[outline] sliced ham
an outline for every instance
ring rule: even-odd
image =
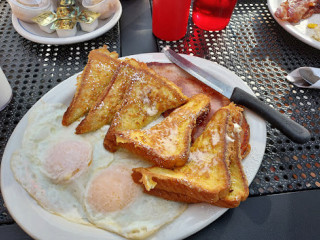
[[[164,63],[152,62],[148,63],[148,67],[152,68],[158,74],[165,77],[173,82],[180,87],[183,93],[188,97],[192,96],[199,93],[203,93],[210,97],[210,101],[211,109],[207,117],[199,123],[198,127],[195,130],[193,134],[193,140],[195,140],[203,131],[208,122],[216,111],[222,107],[228,105],[230,102],[230,100],[214,90],[203,83],[189,74],[182,70],[178,67],[171,63]]]

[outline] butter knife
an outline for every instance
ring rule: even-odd
[[[217,91],[235,103],[242,105],[252,110],[259,115],[269,122],[273,126],[278,129],[290,139],[297,143],[305,143],[310,140],[311,135],[309,131],[305,128],[299,124],[264,103],[255,97],[240,88],[231,86],[225,83],[220,81],[214,77],[208,72],[204,70],[197,66],[178,54],[168,47],[164,47],[163,51],[169,60],[199,80]]]

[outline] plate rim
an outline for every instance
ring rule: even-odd
[[[228,210],[227,208],[221,208],[205,204],[199,204],[191,206],[175,220],[163,227],[156,233],[152,235],[152,239],[162,239],[164,234],[174,239],[179,239],[187,237],[199,231],[213,222]],[[14,206],[12,206],[12,202],[9,202],[10,197],[7,192],[7,179],[4,178],[9,174],[13,175],[10,165],[11,156],[14,151],[18,149],[19,146],[14,149],[9,151],[9,146],[16,143],[12,142],[17,131],[17,129],[23,127],[26,123],[29,115],[33,108],[42,101],[49,102],[55,91],[60,88],[68,86],[68,87],[73,86],[76,80],[78,73],[68,78],[50,90],[31,107],[17,125],[9,139],[5,148],[1,164],[1,188],[4,200],[9,211],[16,222],[26,233],[35,238],[41,238],[35,229],[30,230],[15,214]],[[205,219],[188,228],[188,231],[184,231],[183,233],[177,234],[174,232],[165,232],[169,230],[175,230],[174,225],[175,221],[191,208],[191,211],[197,210],[197,207],[201,208],[205,208],[205,212],[213,212],[215,216],[210,216],[210,219]],[[191,60],[195,58],[199,61],[203,61],[210,65],[211,64],[215,65],[219,69],[223,69],[223,75],[226,72],[236,78],[242,85],[242,87],[252,94],[253,94],[252,90],[234,73],[221,65],[205,59],[188,55],[183,55]],[[251,183],[261,164],[266,146],[266,124],[263,119],[261,122],[262,132],[258,134],[261,135],[263,140],[261,144],[263,151],[259,152],[260,156],[258,156],[257,165],[255,167],[252,179],[248,180],[249,184]],[[143,53],[145,54],[140,54],[125,56],[135,58],[140,61],[144,61],[143,58],[149,58],[150,60],[145,62],[159,61],[159,59],[164,59],[165,57],[163,53]],[[112,239],[124,239],[111,233],[100,229],[94,229],[93,232],[97,233],[97,238],[100,239],[99,236],[103,236],[107,240],[106,235],[111,234]],[[70,226],[76,224],[78,229],[85,226],[73,223],[72,223],[62,218],[60,220]],[[9,176],[9,178],[13,178],[14,184],[17,184],[24,190],[17,182],[13,176]],[[37,205],[35,210],[46,211]],[[27,195],[33,202],[33,199],[24,191],[24,195]],[[48,223],[47,219],[41,219]],[[4,171],[9,169],[9,173]],[[168,60],[161,62],[169,62]],[[174,233],[175,237],[171,235]],[[197,214],[197,211],[193,212]],[[50,217],[50,213],[48,213]],[[58,216],[54,216],[59,218]]]
[[[267,0],[267,3],[269,10],[273,17],[282,28],[296,38],[301,41],[305,43],[310,46],[320,50],[320,41],[318,41],[307,35],[301,32],[292,24],[286,21],[284,21],[278,18],[274,15],[276,10],[279,6],[279,4],[284,0]]]
[[[28,31],[22,26],[21,22],[22,21],[13,14],[12,15],[12,22],[13,26],[18,33],[23,37],[33,42],[39,43],[41,44],[62,45],[71,44],[83,42],[96,38],[107,32],[113,27],[116,25],[120,18],[122,14],[122,6],[120,2],[118,9],[112,16],[108,22],[99,28],[91,32],[86,33],[82,35],[64,38],[54,37],[53,38],[45,37],[33,34]]]

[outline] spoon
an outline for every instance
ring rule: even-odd
[[[303,68],[299,69],[299,73],[303,79],[311,85],[315,84],[319,79],[320,81],[320,77],[314,74],[314,73],[311,68],[305,67],[307,68]]]

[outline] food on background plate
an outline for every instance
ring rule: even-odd
[[[57,15],[54,13],[50,11],[47,11],[33,18],[32,19],[33,22],[37,23],[40,29],[45,32],[50,33],[52,33],[56,30],[51,28],[53,24],[54,20],[55,22],[57,18]]]
[[[112,78],[115,71],[120,63],[118,59],[118,54],[114,52],[108,52],[106,45],[102,48],[91,51],[88,57],[88,62],[83,71],[77,78],[77,89],[71,103],[68,108],[63,117],[62,123],[65,127],[69,125],[83,116],[88,112],[104,89],[108,85]]]
[[[34,8],[41,7],[45,6],[47,1],[39,0],[17,0],[15,1],[27,7],[32,7]]]
[[[91,11],[100,13],[99,19],[105,19],[110,17],[115,12],[116,12],[120,5],[120,1],[118,0],[83,0],[82,3],[83,7]]]
[[[245,200],[249,194],[247,181],[241,165],[241,145],[240,132],[249,130],[241,128],[242,122],[244,118],[242,114],[242,109],[231,103],[231,104],[218,110],[214,115],[208,124],[205,130],[196,140],[191,148],[188,162],[184,166],[171,169],[166,169],[158,167],[140,168],[133,169],[133,178],[135,182],[142,185],[147,193],[170,200],[191,203],[205,202],[220,206],[235,207]]]
[[[63,0],[51,2],[50,0],[8,0],[12,9],[13,14],[18,18],[25,22],[36,23],[43,32],[50,33],[57,32],[58,37],[62,38],[71,37],[76,35],[78,22],[82,31],[91,32],[95,30],[99,25],[98,18],[103,19],[110,18],[120,7],[120,0],[88,0],[83,1],[83,4],[77,0],[69,0],[67,1]],[[55,18],[51,17],[55,15]]]
[[[225,207],[237,207],[248,195],[246,179],[242,169],[241,161],[250,150],[249,140],[250,130],[241,108],[231,104],[218,110],[199,137],[192,143],[190,139],[192,128],[207,115],[214,94],[206,96],[210,92],[200,84],[186,79],[185,84],[191,84],[200,92],[204,89],[203,93],[196,95],[188,91],[189,97],[185,96],[178,86],[166,78],[159,75],[145,64],[132,59],[118,59],[118,54],[114,52],[110,53],[105,46],[90,52],[87,65],[82,73],[78,75],[76,91],[68,108],[60,103],[51,104],[39,102],[31,109],[21,148],[11,157],[11,167],[16,179],[37,202],[43,208],[72,222],[98,227],[130,239],[143,239],[158,231],[161,227],[177,218],[186,208],[188,203],[203,202]],[[169,151],[183,146],[182,155],[171,166],[162,164],[170,169],[156,167],[141,157],[123,149],[123,145],[113,145],[115,140],[123,141],[124,133],[143,133],[151,139],[147,148],[141,148],[141,155],[148,155],[148,151],[158,151],[159,155],[174,159],[176,151]],[[112,147],[121,148],[116,152],[107,151],[104,144],[112,127]],[[160,114],[169,109],[175,109],[165,118]],[[85,118],[87,122],[81,133],[77,132]],[[136,145],[144,145],[145,141],[134,138]],[[147,131],[157,131],[157,137],[150,135]],[[158,140],[164,143],[162,148],[156,144]],[[181,87],[184,79],[179,78]],[[108,121],[102,121],[104,114]],[[91,111],[93,117],[89,117]]]
[[[54,22],[51,27],[52,29],[56,30],[58,36],[62,38],[75,36],[77,32],[77,28],[76,26],[77,22],[75,20],[69,19],[59,19]]]
[[[84,11],[81,11],[78,17],[78,21],[79,21],[81,29],[86,32],[91,32],[95,30],[98,26],[98,18],[100,15],[100,13],[96,13],[91,11],[86,10],[82,10]]]
[[[76,6],[77,2],[77,0],[57,0],[59,1],[57,5],[60,7],[72,7]]]
[[[320,13],[320,0],[287,0],[283,2],[282,2],[279,7],[275,12],[275,16],[282,20],[294,23],[298,23],[300,20],[309,18],[310,17],[314,14]]]
[[[182,166],[187,162],[190,153],[191,137],[192,132],[196,124],[198,118],[205,118],[209,110],[210,98],[203,94],[199,94],[190,98],[187,103],[173,111],[172,113],[161,122],[151,128],[143,130],[136,130],[120,131],[116,133],[116,141],[119,146],[127,149],[132,152],[137,154],[155,165],[166,168],[170,168]]]
[[[12,10],[12,12],[15,16],[23,21],[27,22],[32,23],[32,18],[33,18],[37,16],[46,11],[52,11],[53,9],[52,4],[50,0],[38,0],[40,1],[32,0],[8,0],[9,3]]]
[[[314,35],[312,36],[315,40],[320,41],[320,24],[316,27],[315,27],[314,31],[315,31]]]
[[[307,19],[311,17],[312,15],[316,14],[320,14],[320,0],[288,0],[286,1],[281,3],[279,8],[274,13],[276,17],[284,21],[287,21],[293,24],[299,24],[301,20]],[[307,23],[302,23],[305,24],[307,28],[312,29],[313,29],[313,32],[307,31],[307,35],[317,41],[320,41],[320,27],[317,27],[318,23],[308,22],[313,20],[309,19]]]
[[[312,35],[312,39],[313,38],[318,41],[320,41],[320,24],[310,23],[307,25],[309,27],[307,28],[314,29],[314,34]]]

